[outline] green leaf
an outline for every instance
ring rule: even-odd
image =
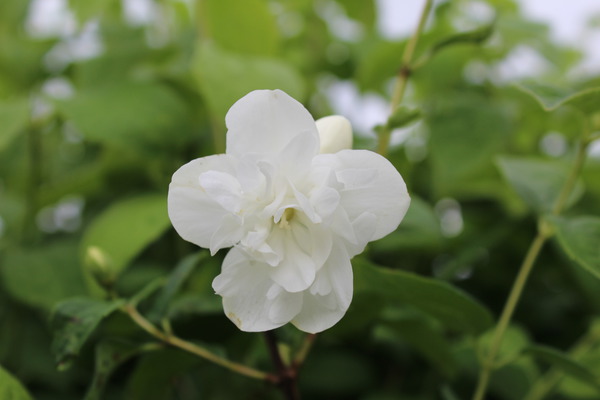
[[[545,111],[552,111],[564,105],[569,105],[589,114],[600,110],[600,87],[595,87],[577,91],[560,88],[552,86],[533,83],[521,83],[516,85],[517,89],[533,97]]]
[[[120,341],[111,340],[101,342],[96,346],[95,357],[95,367],[93,380],[83,400],[101,400],[103,391],[111,375],[116,368],[133,357],[142,352],[157,348],[158,344],[152,347],[144,346],[138,346],[133,344]]]
[[[552,208],[561,190],[567,179],[568,173],[568,166],[560,162],[543,160],[534,158],[514,157],[499,157],[497,163],[504,177],[522,199],[531,207],[539,213],[549,212]],[[579,179],[567,202],[567,207],[574,204],[583,194],[583,185]]]
[[[51,320],[51,324],[54,335],[52,345],[52,350],[55,355],[56,361],[59,369],[63,370],[69,368],[73,360],[79,353],[79,351],[102,320],[111,314],[124,304],[124,300],[113,301],[109,302],[86,298],[73,298],[60,303],[55,308]]]
[[[343,7],[347,14],[349,18],[359,21],[363,23],[368,30],[373,27],[376,21],[376,6],[374,0],[337,0],[338,4]]]
[[[203,259],[207,256],[207,252],[198,252],[183,259],[176,267],[170,275],[166,283],[162,288],[157,297],[152,308],[148,314],[148,318],[154,321],[158,321],[165,317],[167,314],[169,306],[174,297],[187,279]]]
[[[82,0],[69,0],[69,8],[73,11],[81,25],[82,25],[90,19],[94,17],[98,17],[102,15],[105,9],[111,5],[109,4],[115,1],[113,0],[98,0],[94,1]]]
[[[32,400],[32,398],[29,394],[25,388],[16,378],[3,368],[0,365],[0,399],[7,400]]]
[[[387,122],[387,127],[391,130],[404,127],[414,122],[420,118],[421,114],[420,110],[416,109],[412,109],[404,106],[398,106],[390,116]]]
[[[84,257],[87,249],[93,246],[102,250],[111,259],[111,267],[116,275],[123,271],[134,258],[151,243],[159,237],[170,225],[167,210],[166,196],[159,194],[149,194],[116,202],[93,220],[83,236],[81,244],[81,252]],[[94,291],[98,292],[90,276],[90,272],[86,270],[86,275]]]
[[[596,277],[600,279],[600,217],[588,216],[570,218],[554,217],[548,220],[556,230],[556,237],[558,242],[569,257],[574,260],[577,264],[591,273]]]
[[[600,392],[600,377],[595,376],[593,373],[581,364],[559,350],[547,346],[533,345],[525,349],[525,354],[530,354],[537,358],[547,362],[559,369],[564,373],[570,376],[595,387]]]
[[[403,312],[401,315],[386,319],[381,325],[392,331],[395,337],[398,336],[408,343],[443,374],[447,377],[452,377],[457,370],[457,364],[452,353],[449,341],[445,337],[438,324],[434,323],[423,315],[415,312]]]
[[[82,295],[86,293],[85,285],[78,261],[77,244],[70,242],[58,242],[51,245],[41,246],[34,248],[21,248],[8,250],[3,258],[0,273],[2,284],[13,297],[26,304],[50,311],[55,303],[70,297]]]
[[[488,39],[494,31],[494,23],[491,23],[472,30],[453,34],[437,42],[429,49],[428,54],[432,56],[443,49],[456,45],[465,44],[473,44],[477,45],[480,44]]]
[[[269,4],[262,0],[246,0],[241,2],[237,0],[204,0],[197,3],[200,23],[204,34],[212,39],[222,48],[239,53],[258,55],[273,55],[277,50],[279,43],[279,32],[275,20],[275,16],[269,9]]]
[[[430,130],[429,146],[431,157],[433,180],[438,196],[458,196],[467,194],[476,187],[471,183],[487,177],[494,172],[493,160],[495,155],[502,151],[512,130],[509,117],[506,110],[482,96],[454,92],[436,101],[427,119]]]
[[[367,291],[382,296],[391,300],[397,300],[412,306],[434,317],[449,328],[475,334],[483,332],[491,326],[493,322],[490,312],[483,306],[467,294],[447,283],[433,279],[398,270],[392,270],[375,266],[364,259],[356,258],[353,261],[355,277],[355,291]]]
[[[440,228],[440,224],[431,206],[423,200],[413,195],[411,198],[411,204],[401,224],[398,229],[387,236],[374,242],[370,246],[376,252],[386,252],[393,253],[400,249],[412,249],[435,248],[439,246],[442,242],[443,237]]]
[[[25,129],[29,120],[29,101],[26,99],[15,99],[13,100],[0,102],[0,152],[5,149],[16,136]]]
[[[119,84],[99,86],[82,91],[69,100],[56,102],[57,107],[67,119],[71,120],[76,127],[81,131],[84,137],[90,141],[130,148],[135,148],[138,152],[141,146],[165,148],[171,146],[182,136],[173,132],[187,132],[190,115],[186,104],[177,94],[166,86],[155,83],[119,82]]]
[[[226,52],[213,45],[204,43],[197,48],[193,71],[198,82],[200,91],[206,99],[212,112],[219,122],[223,121],[228,109],[238,100],[251,91],[259,89],[281,89],[291,96],[300,101],[305,96],[305,86],[301,75],[290,65],[278,59],[261,58],[241,55]]]

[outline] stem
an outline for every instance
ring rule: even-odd
[[[495,330],[490,350],[485,361],[483,363],[476,391],[473,400],[482,400],[485,394],[498,351],[502,342],[503,337],[512,317],[530,273],[535,263],[537,257],[547,238],[546,234],[539,232],[531,245],[518,274]]]
[[[392,114],[401,103],[405,93],[408,80],[413,71],[413,69],[411,65],[418,41],[432,6],[434,0],[426,0],[416,29],[412,36],[409,40],[404,50],[401,67],[396,80],[391,102],[391,112]],[[380,134],[378,149],[378,153],[384,156],[387,154],[391,135],[391,129],[385,126]]]
[[[544,243],[552,234],[546,223],[540,219],[538,232],[524,260],[495,329],[490,350],[487,357],[483,363],[473,400],[482,400],[487,390],[492,371],[495,367],[496,357],[502,342],[503,337],[518,303],[529,275],[542,248]],[[573,189],[583,166],[589,143],[589,124],[586,122],[574,163],[552,209],[552,215],[558,215],[562,212]]]
[[[278,377],[278,385],[284,396],[288,400],[300,400],[300,395],[297,384],[297,370],[292,366],[288,366],[284,363],[278,348],[274,331],[264,331],[264,336],[272,361],[276,368]]]
[[[205,359],[233,371],[251,378],[270,381],[273,380],[271,375],[265,372],[251,368],[241,364],[223,358],[212,353],[204,348],[173,335],[165,333],[159,329],[138,312],[136,308],[130,304],[123,306],[123,311],[128,314],[133,321],[144,330],[151,335],[167,344],[174,346]]]
[[[297,369],[303,364],[315,341],[318,334],[309,334],[306,335],[303,343],[299,350],[294,359],[293,364]]]

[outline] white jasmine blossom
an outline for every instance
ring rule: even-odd
[[[259,90],[249,93],[232,106],[226,117],[227,130],[227,153],[196,159],[184,165],[174,174],[169,188],[168,209],[171,221],[182,238],[214,253],[223,248],[233,247],[225,257],[221,273],[213,282],[213,289],[222,297],[226,315],[243,331],[267,331],[290,322],[303,331],[314,333],[327,329],[339,321],[348,309],[353,295],[353,279],[350,258],[361,252],[369,241],[379,239],[396,229],[408,208],[410,200],[403,180],[391,163],[383,157],[370,151],[344,149],[351,146],[351,127],[345,118],[337,116],[315,121],[302,105],[282,91]]]

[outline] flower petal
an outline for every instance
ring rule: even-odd
[[[227,154],[242,155],[248,153],[268,154],[277,155],[297,136],[302,133],[308,137],[317,138],[306,144],[311,147],[312,154],[317,154],[319,146],[317,129],[313,118],[303,105],[280,90],[258,90],[249,93],[234,104],[226,115],[227,135]]]
[[[175,229],[182,238],[201,247],[207,248],[211,247],[211,240],[215,232],[219,230],[225,217],[231,214],[205,190],[200,186],[200,176],[208,171],[217,171],[227,174],[233,174],[235,170],[236,160],[229,155],[215,155],[196,159],[184,165],[176,171],[169,186],[168,201],[168,214]],[[231,241],[223,240],[227,233],[221,230],[218,240],[214,242],[212,247],[215,247],[217,242],[222,242],[219,248],[229,246]],[[232,229],[231,236],[238,236],[237,227],[228,220],[228,226]]]
[[[333,326],[344,316],[352,300],[353,288],[353,275],[349,257],[343,245],[335,245],[327,261],[319,273],[311,289],[303,292],[302,310],[291,322],[300,330],[310,333],[320,332]]]
[[[332,115],[317,120],[316,123],[319,134],[320,142],[320,153],[335,153],[341,150],[347,149],[351,149],[353,140],[352,131],[352,127],[349,121],[344,116]]]
[[[237,248],[232,248],[223,261],[222,273],[213,280],[213,289],[223,297],[223,304],[226,316],[242,330],[249,332],[259,332],[274,329],[290,321],[300,310],[302,303],[302,295],[298,293],[289,293],[283,290],[269,278],[269,272],[272,267],[264,263],[254,261]]]
[[[385,158],[373,152],[365,150],[343,150],[335,154],[326,154],[315,157],[314,165],[328,165],[335,170],[337,178],[345,187],[339,192],[341,196],[340,205],[346,212],[350,221],[354,221],[366,212],[373,214],[376,218],[376,226],[372,232],[355,231],[357,237],[363,234],[365,238],[360,238],[359,242],[377,240],[395,230],[404,216],[410,204],[410,199],[404,181],[394,166]]]

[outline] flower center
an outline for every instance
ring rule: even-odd
[[[278,224],[280,228],[286,229],[290,229],[290,225],[289,223],[293,218],[295,213],[295,209],[293,208],[287,208],[283,213],[280,220]]]

